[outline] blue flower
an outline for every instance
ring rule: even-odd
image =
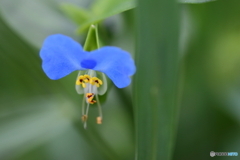
[[[69,37],[59,34],[55,34],[57,35],[52,35],[46,38],[41,49],[40,54],[43,62],[42,67],[47,76],[51,79],[56,80],[64,77],[74,71],[79,70],[88,70],[88,69],[92,70],[99,71],[106,74],[113,82],[118,88],[123,88],[129,85],[131,82],[130,76],[134,74],[136,70],[134,62],[129,53],[119,48],[115,47],[103,47],[99,49],[90,52],[84,51],[81,45]]]
[[[100,104],[97,96],[105,93],[107,89],[107,82],[105,74],[109,77],[118,88],[123,88],[129,85],[131,82],[130,76],[131,76],[135,73],[136,69],[134,62],[129,53],[119,48],[115,47],[111,47],[107,46],[90,52],[84,51],[81,45],[69,37],[59,34],[55,34],[57,35],[52,35],[46,38],[40,51],[40,56],[42,60],[42,67],[47,76],[51,79],[56,80],[66,76],[72,72],[77,70],[79,71],[78,76],[76,82],[76,89],[79,94],[84,94],[84,98],[86,99],[87,107],[85,112],[85,103],[83,103],[82,112],[82,120],[85,124],[84,125],[86,129],[86,123],[88,116],[89,105],[97,102],[99,108],[99,112],[100,116],[97,119],[97,123],[100,124],[102,123],[102,113]],[[96,97],[96,100],[93,98]]]

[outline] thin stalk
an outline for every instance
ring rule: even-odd
[[[99,112],[99,115],[102,119],[103,117],[102,110],[99,100],[98,95],[96,95],[97,104]]]

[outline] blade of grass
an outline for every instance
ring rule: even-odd
[[[178,96],[178,86],[179,54],[178,56],[179,16],[177,2],[174,0],[154,0],[150,1],[142,0],[138,0],[138,7],[136,12],[137,18],[137,49],[136,58],[137,72],[134,81],[134,96],[135,114],[136,136],[136,159],[141,160],[167,160],[171,159],[175,137],[178,112],[177,98]]]
[[[203,3],[215,1],[217,0],[177,0],[181,3],[191,3],[195,4],[199,3]]]

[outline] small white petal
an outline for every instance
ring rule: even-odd
[[[100,95],[102,95],[106,93],[107,89],[107,79],[104,73],[100,72],[97,72],[97,76],[101,81],[102,79],[103,84],[101,85],[99,85],[101,86],[97,88],[99,96]]]

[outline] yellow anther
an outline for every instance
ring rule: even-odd
[[[85,122],[86,122],[88,117],[86,116],[88,115],[82,115],[82,121]]]
[[[94,96],[94,93],[87,93],[86,96],[88,103],[92,104],[96,103],[96,100],[93,100]]]
[[[99,80],[99,84],[102,85],[103,84],[102,80],[98,79]]]
[[[96,120],[97,125],[98,124],[102,124],[102,118],[101,117],[97,117]]]
[[[92,77],[90,81],[90,82],[92,85],[96,85],[98,87],[103,84],[102,80],[100,80],[100,79],[96,77]]]
[[[84,75],[84,82],[88,83],[90,81],[91,77],[88,75]]]
[[[87,93],[86,96],[88,98],[90,98],[94,96],[94,93]]]
[[[82,87],[85,88],[86,86],[86,84],[84,83],[82,83]]]
[[[79,76],[76,82],[76,85],[82,85],[83,89],[84,87],[85,89],[86,85],[85,83],[89,83],[91,79],[92,78],[88,75],[83,75]]]
[[[87,87],[86,86],[84,82],[84,75],[83,77],[82,75],[78,77],[76,83],[76,85],[82,85],[83,88]]]
[[[96,103],[96,100],[93,100],[93,97],[89,98],[88,99],[88,103],[92,104]]]

